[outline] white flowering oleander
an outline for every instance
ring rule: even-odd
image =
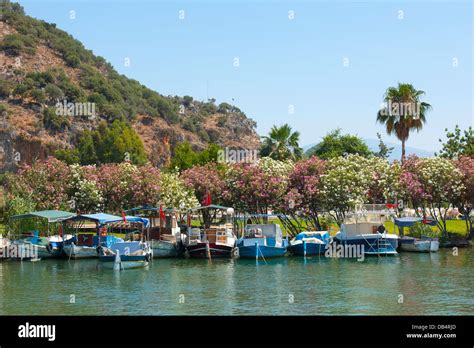
[[[162,173],[160,177],[160,189],[161,187],[160,203],[167,207],[180,208],[187,209],[195,207],[199,205],[199,202],[196,198],[192,190],[187,188],[181,180],[178,173],[173,172],[171,173]]]
[[[263,157],[258,160],[257,164],[263,171],[272,175],[273,176],[284,176],[282,177],[288,176],[291,171],[293,170],[294,166],[294,162],[290,160],[281,161],[273,159],[269,157]]]

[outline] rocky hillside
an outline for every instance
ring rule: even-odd
[[[18,160],[29,162],[54,154],[57,149],[70,149],[75,147],[82,132],[87,129],[97,129],[99,123],[105,121],[109,124],[116,119],[124,120],[131,125],[141,138],[150,161],[157,165],[165,165],[173,154],[174,146],[188,140],[197,151],[211,142],[234,148],[256,149],[259,145],[259,138],[255,131],[256,124],[236,107],[225,103],[216,106],[214,99],[204,102],[194,100],[189,96],[164,96],[117,72],[112,66],[101,57],[96,56],[70,35],[51,24],[25,15],[22,7],[17,4],[0,4],[0,171],[14,169]]]

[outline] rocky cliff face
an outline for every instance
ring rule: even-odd
[[[58,149],[74,148],[83,130],[96,128],[101,121],[111,122],[118,118],[127,120],[141,138],[150,161],[159,166],[168,163],[177,144],[187,141],[197,150],[206,147],[208,143],[216,143],[224,147],[253,150],[259,147],[259,138],[255,130],[256,124],[236,107],[225,103],[217,105],[212,101],[196,101],[191,97],[163,96],[137,82],[117,73],[109,63],[84,48],[82,44],[54,25],[26,16],[18,4],[3,5],[0,26],[0,171],[14,170],[19,162],[30,163],[36,159],[41,159],[53,154]],[[94,103],[96,115],[57,115],[56,108],[64,103]]]

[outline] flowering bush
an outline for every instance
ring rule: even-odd
[[[239,163],[229,166],[225,172],[224,189],[222,195],[225,204],[235,207],[238,211],[250,213],[267,214],[269,210],[278,211],[283,204],[284,197],[287,189],[288,178],[287,174],[290,170],[288,163],[277,161],[270,159],[251,164],[247,163]]]
[[[332,215],[338,224],[342,223],[347,212],[355,208],[357,204],[364,203],[367,199],[370,186],[373,179],[373,174],[370,168],[370,160],[361,156],[352,154],[345,157],[338,157],[327,160],[325,173],[321,175],[321,182],[320,193],[324,208]]]
[[[97,182],[86,177],[85,172],[79,165],[76,164],[71,166],[72,177],[70,189],[71,195],[71,209],[83,213],[93,213],[101,211],[103,207],[103,197],[97,185]],[[93,166],[88,166],[89,174],[95,167]]]
[[[9,193],[8,198],[11,199],[16,196],[32,202],[36,209],[40,210],[53,209],[64,209],[68,208],[69,195],[68,184],[71,179],[71,171],[68,165],[50,156],[47,160],[35,162],[33,165],[25,165],[18,171],[17,175],[7,177],[6,189]]]
[[[194,192],[197,199],[202,203],[208,192],[211,196],[212,202],[218,204],[222,202],[222,193],[224,186],[224,182],[221,178],[217,169],[214,163],[210,163],[202,166],[196,166],[186,170],[181,174],[181,178],[186,187]]]
[[[286,195],[286,211],[294,214],[298,213],[302,214],[305,218],[310,220],[316,229],[321,230],[321,226],[319,218],[319,213],[323,208],[322,196],[320,190],[321,186],[320,183],[321,177],[325,170],[326,162],[315,156],[308,159],[299,161],[294,167],[293,171],[289,175],[289,184],[288,191]]]
[[[462,156],[454,163],[462,174],[462,181],[464,189],[460,197],[457,205],[463,215],[466,222],[466,227],[468,231],[471,235],[473,230],[472,221],[470,216],[474,205],[474,157]]]
[[[181,209],[181,210],[193,208],[200,205],[194,194],[193,190],[187,187],[182,181],[179,176],[178,172],[173,172],[169,173],[161,173],[159,184],[161,189],[160,198],[160,204],[166,207],[172,207]]]

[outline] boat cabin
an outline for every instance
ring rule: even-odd
[[[160,209],[152,206],[145,205],[145,206],[136,207],[128,210],[125,212],[133,214],[137,217],[146,217],[149,221],[149,240],[161,240],[173,242],[176,242],[180,232],[178,212],[173,208],[167,208],[163,209],[164,219],[160,215]]]
[[[353,214],[349,216],[345,219],[344,223],[341,227],[341,232],[344,232],[348,236],[353,236],[365,234],[375,234],[387,232],[384,226],[384,222],[386,218],[385,215],[378,214],[367,212],[362,214]]]
[[[189,244],[206,242],[220,244],[227,244],[230,239],[234,239],[234,227],[232,219],[234,211],[233,208],[231,208],[215,205],[211,205],[207,206],[204,206],[192,209],[188,212],[188,227],[187,229],[188,239],[187,243]],[[200,227],[192,226],[192,217],[194,216],[202,217],[202,222]]]
[[[248,246],[255,245],[255,243],[259,241],[263,241],[262,245],[271,246],[281,247],[283,244],[283,240],[282,231],[280,225],[276,224],[246,224],[244,231],[243,242],[243,246]]]

